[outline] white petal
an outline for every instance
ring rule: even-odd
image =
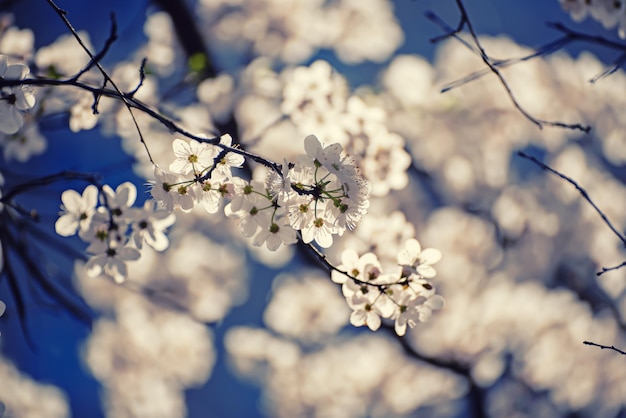
[[[370,329],[370,330],[375,331],[379,329],[382,321],[378,315],[372,312],[368,312],[367,315],[367,324]]]
[[[354,326],[362,326],[366,324],[366,320],[367,316],[365,311],[361,309],[353,311],[350,317],[350,323]]]
[[[420,254],[421,252],[421,246],[419,242],[415,239],[410,239],[405,242],[405,247],[410,256],[414,257]]]
[[[63,192],[61,196],[61,199],[64,207],[67,212],[78,214],[82,211],[82,198],[79,193],[74,190],[70,189]]]
[[[401,316],[396,319],[394,326],[395,331],[398,336],[404,336],[406,332],[406,320],[402,317]]]
[[[134,184],[130,182],[125,182],[117,187],[116,191],[120,197],[120,201],[127,206],[132,206],[136,199],[137,194],[137,190]]]
[[[436,249],[432,248],[428,248],[423,250],[420,254],[420,261],[424,263],[430,264],[434,264],[441,260],[442,255],[440,251]]]
[[[436,276],[436,271],[432,266],[428,265],[422,265],[417,267],[417,273],[421,276],[428,279],[428,278],[432,278]]]
[[[98,194],[98,190],[96,186],[92,185],[88,185],[83,192],[82,196],[84,205],[88,209],[94,209],[97,203]]]
[[[89,259],[85,265],[85,269],[87,273],[90,277],[96,277],[102,273],[103,265],[105,261],[102,256],[96,255]]]
[[[23,118],[20,112],[14,106],[6,104],[6,101],[0,101],[0,132],[9,135],[15,134],[23,125]]]
[[[316,158],[322,150],[322,147],[320,142],[315,135],[310,135],[305,138],[304,145],[306,153],[312,158]]]
[[[145,238],[147,244],[157,251],[164,251],[169,245],[169,241],[166,235],[159,231],[155,231],[154,236],[146,235]]]
[[[437,310],[441,309],[445,305],[445,301],[444,298],[439,295],[433,295],[432,297],[428,299],[425,303],[425,305],[429,307],[433,310]]]
[[[76,233],[79,227],[79,222],[74,214],[68,213],[63,215],[56,221],[55,226],[55,230],[57,234],[61,236],[66,237],[73,235]]]
[[[124,248],[120,248],[116,249],[116,259],[122,260],[131,261],[139,259],[141,254],[140,253],[137,249],[130,247],[122,247]]]

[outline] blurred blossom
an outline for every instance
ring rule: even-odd
[[[11,63],[28,61],[32,58],[34,45],[34,32],[30,29],[19,29],[13,26],[9,26],[8,28],[4,29],[0,35],[0,52],[8,56]]]
[[[607,29],[613,28],[617,25],[620,38],[626,38],[626,18],[624,14],[626,7],[622,1],[608,0],[597,0],[593,1],[583,0],[558,0],[562,8],[571,15],[572,19],[578,22],[584,20],[589,14],[594,20],[598,21]]]
[[[23,163],[27,162],[31,157],[42,154],[47,149],[47,142],[45,138],[40,132],[37,124],[30,122],[27,117],[26,124],[20,130],[13,134],[7,135],[0,133],[0,148],[2,148],[3,154],[5,161],[10,161],[14,160]]]
[[[0,357],[0,412],[5,411],[3,416],[10,418],[14,417],[27,418],[66,418],[70,417],[70,412],[66,397],[59,389],[54,386],[36,382],[28,377],[20,373],[18,369],[6,359]]]
[[[365,335],[347,340],[331,342],[316,350],[302,353],[293,344],[274,337],[265,330],[239,327],[231,329],[226,336],[226,346],[230,360],[240,374],[247,378],[259,381],[262,385],[265,411],[269,416],[280,417],[306,416],[323,417],[361,417],[414,416],[417,407],[434,406],[447,401],[452,401],[463,395],[465,387],[462,381],[450,373],[408,360],[399,347],[383,337]],[[278,353],[280,358],[292,360],[278,362],[274,359]]]
[[[197,6],[197,12],[201,19],[205,38],[218,50],[233,47],[243,52],[250,48],[256,56],[269,56],[287,63],[296,63],[305,61],[321,48],[334,49],[339,58],[348,63],[359,63],[366,60],[380,62],[388,58],[400,45],[405,38],[393,13],[392,4],[383,0],[344,0],[329,2],[314,0],[303,2],[295,0],[259,0],[243,1],[221,0],[201,0]]]
[[[55,42],[47,46],[39,48],[35,55],[35,62],[38,68],[42,71],[57,75],[69,77],[77,73],[89,63],[90,58],[76,40],[72,34],[63,34]],[[86,47],[93,53],[95,50],[90,41],[89,33],[85,31],[79,31],[78,34]]]
[[[264,321],[269,328],[282,335],[307,343],[324,341],[326,337],[333,336],[347,323],[349,311],[344,298],[340,295],[338,287],[324,277],[306,275],[298,279],[288,276],[279,276],[274,279],[275,286],[272,298],[264,313]]]
[[[217,122],[226,122],[232,111],[234,99],[234,78],[230,75],[225,73],[213,78],[208,78],[202,81],[198,86],[196,93],[199,101],[206,104],[209,108],[211,113]]]
[[[187,416],[182,391],[187,387],[204,383],[209,376],[215,360],[211,332],[203,325],[183,314],[155,308],[138,295],[127,299],[116,308],[116,322],[104,318],[98,321],[85,348],[85,361],[95,377],[101,381],[106,390],[106,408],[110,417],[143,417],[148,416],[173,418]]]
[[[177,67],[176,59],[182,60],[182,55],[176,51],[180,51],[180,47],[175,36],[175,31],[170,18],[168,14],[164,12],[157,12],[148,16],[144,25],[144,33],[148,37],[148,41],[143,50],[137,52],[136,56],[141,56],[147,58],[150,70],[156,71],[163,76],[168,76],[172,74]]]

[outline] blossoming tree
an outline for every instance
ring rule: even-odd
[[[626,148],[621,136],[624,75],[619,70],[591,86],[585,81],[603,72],[596,57],[547,56],[556,48],[585,37],[561,26],[565,40],[530,51],[505,38],[479,37],[462,0],[445,5],[461,15],[457,31],[431,10],[426,15],[442,29],[438,58],[431,63],[416,55],[396,54],[405,37],[391,2],[380,0],[301,1],[155,1],[141,7],[141,22],[118,26],[119,13],[90,31],[74,27],[77,11],[49,0],[37,4],[44,19],[62,22],[65,33],[47,45],[35,46],[42,29],[23,22],[24,4],[0,19],[0,249],[0,324],[8,324],[1,341],[8,354],[0,359],[0,415],[32,417],[96,416],[123,417],[250,416],[250,411],[220,394],[225,370],[260,387],[263,413],[269,416],[513,416],[563,415],[616,416],[624,412],[624,358],[615,350],[590,352],[583,339],[624,346],[626,284],[623,271],[597,267],[616,265],[626,255],[608,226],[626,223],[620,204],[626,194],[619,168],[626,160]],[[82,404],[72,382],[61,385],[65,390],[26,377],[9,359],[33,376],[41,374],[22,363],[47,349],[37,321],[51,316],[45,307],[64,310],[90,334],[72,351],[101,386],[100,407]],[[577,21],[589,15],[610,28],[623,26],[622,2],[559,2]],[[367,61],[381,64],[376,84],[357,88],[334,67],[349,69]],[[566,173],[591,189],[605,224],[571,186],[552,175]],[[247,299],[266,303],[256,320],[234,319]],[[189,388],[204,388],[210,400],[192,401]],[[537,157],[549,162],[553,172],[539,173]],[[396,1],[398,11],[425,6]]]

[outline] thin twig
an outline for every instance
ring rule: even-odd
[[[255,154],[233,146],[228,146],[220,143],[220,136],[216,136],[211,138],[207,138],[195,135],[178,125],[170,119],[160,114],[141,101],[137,99],[115,90],[105,88],[95,87],[79,81],[73,81],[72,79],[60,80],[41,77],[43,78],[16,80],[18,79],[0,79],[0,87],[13,87],[22,85],[43,86],[71,86],[88,91],[95,95],[99,95],[119,99],[129,106],[145,113],[165,126],[169,131],[178,133],[188,138],[198,142],[210,144],[233,153],[241,155],[280,173],[280,164]]]
[[[625,247],[626,245],[626,237],[618,231],[616,227],[611,222],[606,215],[595,203],[589,196],[586,190],[576,182],[576,181],[562,173],[545,164],[534,157],[520,151],[516,153],[521,157],[526,159],[532,162],[541,168],[559,177],[574,186],[588,203],[589,203],[604,222],[619,239]],[[626,266],[626,262],[621,264],[621,265],[609,268],[603,268],[603,270],[597,273],[598,276],[608,271],[615,270],[624,266]]]
[[[620,264],[615,266],[609,267],[602,267],[600,271],[596,273],[596,276],[600,276],[603,275],[603,274],[611,271],[620,269],[626,266],[626,261],[625,261]]]
[[[623,355],[626,355],[626,352],[619,349],[614,346],[607,346],[588,341],[583,341],[583,344],[597,347],[603,349],[607,349],[615,351]]]
[[[46,0],[62,20],[79,44],[88,55],[94,64],[100,71],[106,83],[110,83],[114,90],[118,93],[119,97],[125,105],[129,112],[139,136],[140,141],[145,149],[150,162],[154,164],[151,154],[132,110],[133,108],[126,97],[117,86],[115,82],[111,78],[94,55],[84,43],[73,26],[67,18],[67,12],[55,4],[53,0]],[[93,111],[97,111],[96,106]]]
[[[558,171],[543,163],[534,157],[520,151],[516,153],[521,157],[531,161],[543,169],[561,178],[569,183],[576,188],[583,197],[594,209],[603,220],[605,223],[622,242],[626,247],[626,237],[623,236],[610,221],[608,218],[589,196],[586,190],[573,179]]]
[[[541,130],[544,125],[582,131],[587,133],[591,130],[590,126],[579,124],[570,124],[558,121],[550,121],[538,119],[530,114],[517,100],[510,86],[492,59],[487,54],[479,40],[462,0],[455,0],[461,15],[457,28],[453,29],[435,14],[429,11],[425,16],[438,25],[447,33],[431,40],[433,42],[438,42],[444,39],[451,37],[456,39],[475,53],[480,56],[485,65],[488,67],[489,71],[496,75],[506,92],[515,108],[528,120],[534,124]],[[473,41],[473,45],[458,35],[466,26]],[[448,91],[451,87],[447,86],[442,92]]]
[[[89,71],[95,65],[103,59],[108,52],[110,48],[117,39],[117,24],[114,13],[111,13],[110,16],[111,25],[110,26],[110,32],[108,37],[102,50],[93,57],[85,67],[72,77],[74,80],[78,80],[80,76]]]
[[[79,180],[84,181],[98,186],[101,182],[101,178],[98,174],[86,173],[66,170],[57,173],[31,180],[15,186],[4,195],[2,197],[0,201],[5,202],[11,201],[14,197],[31,189],[49,185],[58,181],[69,180]]]

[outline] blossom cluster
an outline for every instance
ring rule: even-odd
[[[230,202],[224,208],[225,215],[238,220],[243,236],[253,238],[253,244],[259,246],[266,245],[269,250],[276,251],[281,245],[296,243],[298,230],[305,243],[315,242],[326,249],[332,245],[334,235],[341,235],[347,229],[353,229],[368,209],[369,183],[361,177],[353,159],[346,156],[340,144],[322,145],[315,136],[309,135],[304,142],[306,154],[300,155],[294,163],[285,161],[280,170],[271,172],[264,182],[254,180],[248,181],[232,174],[231,168],[240,167],[245,159],[231,148],[232,138],[225,134],[220,140],[221,148],[210,144],[176,139],[173,144],[176,160],[170,164],[169,172],[155,167],[156,180],[151,195],[169,212],[176,208],[184,212],[190,212],[197,203],[210,213],[216,213],[219,209],[222,198],[229,198]]]
[[[606,0],[559,0],[562,8],[577,22],[584,20],[587,16],[591,16],[594,20],[598,21],[603,25],[606,30],[617,26],[619,35],[622,39],[626,38],[626,4],[624,1]]]
[[[394,329],[399,336],[405,335],[407,326],[412,328],[418,323],[429,319],[433,311],[443,308],[444,299],[435,293],[434,287],[428,279],[435,278],[436,272],[432,265],[441,260],[441,252],[433,248],[422,249],[420,243],[414,239],[408,239],[397,257],[398,266],[391,272],[385,272],[377,256],[371,252],[359,256],[356,251],[349,249],[344,250],[341,258],[342,264],[332,272],[332,280],[342,285],[342,292],[353,311],[350,317],[351,324],[355,326],[367,326],[375,332],[381,325],[381,318],[389,318],[395,321]]]
[[[61,197],[62,202],[60,215],[55,224],[55,231],[62,236],[70,236],[77,233],[82,240],[88,243],[87,252],[91,255],[85,266],[88,275],[94,277],[103,274],[120,283],[124,281],[127,275],[126,262],[139,259],[141,250],[144,243],[158,251],[162,251],[168,247],[169,241],[164,232],[166,228],[172,225],[175,219],[174,215],[166,211],[157,209],[153,200],[147,200],[141,208],[133,207],[137,194],[136,186],[126,181],[114,190],[106,184],[100,190],[94,185],[87,186],[81,194],[71,189],[64,191]]]

